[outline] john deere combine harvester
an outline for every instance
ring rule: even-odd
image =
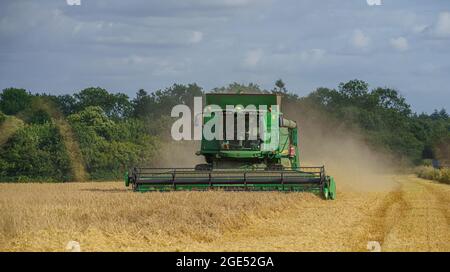
[[[134,168],[125,174],[125,180],[126,186],[132,185],[135,191],[203,190],[212,189],[235,190],[252,190],[267,191],[271,190],[286,191],[307,191],[321,194],[324,199],[335,199],[336,195],[335,183],[333,177],[326,175],[324,166],[312,167],[300,167],[298,145],[298,130],[296,122],[284,118],[280,111],[281,97],[274,94],[206,94],[205,112],[202,116],[202,128],[215,117],[223,121],[221,126],[214,126],[210,131],[217,137],[210,139],[203,128],[201,147],[197,154],[205,157],[206,163],[197,165],[193,168]],[[230,110],[230,105],[235,108]]]

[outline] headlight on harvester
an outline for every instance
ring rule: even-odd
[[[291,145],[289,148],[289,157],[294,157],[295,155],[295,147]]]

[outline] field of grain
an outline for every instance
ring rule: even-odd
[[[450,186],[420,179],[410,176],[392,176],[398,186],[396,190],[369,192],[345,191],[339,190],[337,201],[326,201],[308,193],[255,192],[212,192],[133,193],[120,182],[97,182],[54,184],[0,184],[0,251],[63,251],[68,241],[73,240],[80,242],[82,251],[303,251],[367,251],[367,241],[378,241],[384,251],[450,251]]]

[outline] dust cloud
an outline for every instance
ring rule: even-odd
[[[154,167],[172,168],[176,167],[180,168],[194,168],[196,164],[205,163],[204,156],[197,156],[195,153],[200,150],[200,141],[189,140],[176,141],[171,139],[163,142],[162,146],[159,151],[157,157],[153,163]]]
[[[390,155],[371,149],[359,132],[355,128],[351,129],[347,127],[341,122],[327,118],[324,114],[318,113],[315,109],[301,110],[297,107],[287,105],[284,110],[286,114],[286,118],[297,121],[299,129],[299,140],[300,162],[302,166],[317,166],[324,165],[327,173],[335,178],[338,188],[347,191],[389,191],[397,189],[398,185],[392,177],[396,169],[393,158]]]
[[[285,118],[297,121],[299,128],[299,138],[300,162],[302,166],[318,166],[325,165],[326,172],[335,178],[338,188],[347,191],[389,191],[397,189],[398,185],[393,179],[393,175],[396,171],[395,160],[389,155],[373,149],[365,141],[358,129],[349,129],[341,122],[333,120],[313,109],[301,109],[296,105],[283,105],[282,110],[285,114]],[[167,138],[160,150],[156,160],[152,163],[153,167],[180,167],[193,168],[196,164],[205,163],[203,156],[198,156],[194,153],[200,149],[200,141],[175,141]]]

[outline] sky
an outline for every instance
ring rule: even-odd
[[[450,0],[444,0],[245,0],[0,0],[0,89],[11,87],[24,88],[32,92],[44,92],[54,94],[71,94],[91,86],[99,86],[113,92],[123,92],[133,97],[140,88],[150,91],[166,88],[175,83],[197,83],[206,91],[235,82],[246,84],[252,82],[271,90],[276,80],[282,78],[288,90],[303,96],[320,87],[336,88],[339,83],[354,79],[364,80],[372,87],[394,87],[404,96],[416,112],[431,112],[435,109],[450,109]]]

